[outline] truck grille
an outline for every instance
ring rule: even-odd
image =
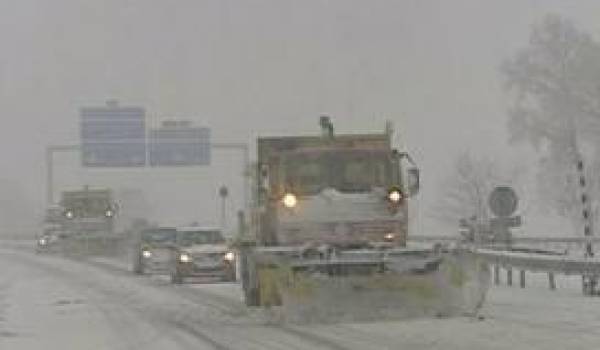
[[[391,233],[404,242],[405,236],[405,232],[400,222],[388,220],[386,221],[363,222],[339,222],[315,223],[303,225],[293,224],[282,225],[279,235],[279,241],[284,244],[300,244],[311,241],[328,243],[377,242],[384,241],[384,236]]]
[[[193,261],[197,262],[210,263],[214,263],[221,262],[223,257],[223,253],[195,253],[193,254],[192,255]]]

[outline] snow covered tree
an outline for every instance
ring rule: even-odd
[[[591,164],[590,159],[597,158],[600,132],[600,46],[591,36],[577,29],[573,23],[555,15],[549,15],[533,26],[528,46],[518,51],[515,56],[505,62],[501,68],[506,80],[506,86],[512,98],[512,104],[509,109],[509,117],[508,126],[512,141],[530,143],[541,155],[538,170],[538,179],[540,199],[559,214],[577,221],[580,211],[575,170],[577,153],[585,148],[590,149],[585,160],[589,179],[597,178],[598,164]],[[590,182],[592,190],[598,188],[597,180],[595,184]],[[591,196],[598,198],[597,191]]]
[[[463,218],[477,217],[479,222],[486,222],[489,217],[488,202],[489,195],[495,186],[507,183],[506,179],[512,176],[502,176],[502,172],[499,165],[488,158],[474,156],[468,152],[463,152],[455,160],[453,170],[451,174],[445,178],[441,184],[440,195],[436,205],[433,207],[434,211],[432,216],[438,220],[453,226],[458,225],[458,221]]]

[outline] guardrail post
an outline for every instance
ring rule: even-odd
[[[526,271],[524,270],[520,270],[520,286],[521,288],[525,288],[525,283]]]
[[[549,272],[548,275],[549,282],[549,286],[550,290],[555,290],[556,288],[555,277],[553,272]]]
[[[498,265],[494,265],[494,281],[495,285],[499,285],[500,283],[500,266]]]
[[[508,268],[507,269],[507,284],[508,286],[512,286],[512,268],[510,267]]]

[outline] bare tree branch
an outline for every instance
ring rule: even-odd
[[[458,225],[458,221],[462,218],[466,218],[474,216],[483,221],[487,220],[489,216],[487,201],[489,195],[495,186],[507,183],[498,164],[488,159],[481,157],[477,158],[468,152],[464,152],[455,159],[453,172],[441,183],[440,196],[437,204],[433,206],[433,212],[431,216],[438,220],[454,226]]]

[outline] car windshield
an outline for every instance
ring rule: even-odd
[[[149,230],[142,232],[142,241],[146,242],[159,243],[166,243],[175,242],[176,234],[175,229],[158,229],[154,230]]]
[[[217,244],[222,243],[225,241],[220,231],[212,230],[200,230],[196,231],[182,231],[178,232],[177,237],[177,241],[179,245],[186,246],[194,245],[211,244]]]
[[[285,186],[291,188],[296,194],[310,195],[315,194],[327,187],[333,188],[341,192],[350,193],[357,193],[369,191],[376,187],[383,187],[390,183],[391,177],[391,168],[389,155],[383,152],[351,151],[333,152],[324,152],[291,154],[284,160],[284,176]]]

